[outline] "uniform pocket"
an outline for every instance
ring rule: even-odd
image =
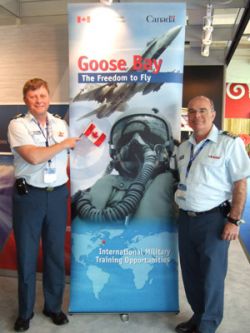
[[[222,157],[220,158],[208,158],[204,161],[201,162],[201,177],[204,181],[207,184],[211,185],[217,182],[218,180],[218,186],[220,186],[222,180],[226,172],[225,167],[224,159]]]
[[[42,133],[38,131],[36,132],[32,132],[31,135],[35,144],[35,145],[40,146],[45,146],[46,144],[46,140]]]
[[[211,168],[212,167],[219,167],[223,165],[224,161],[222,157],[218,157],[213,155],[209,156],[208,157],[205,161],[201,161],[201,164],[205,167]]]
[[[55,143],[59,143],[63,141],[65,138],[66,140],[67,134],[65,130],[65,128],[60,129],[60,128],[56,130],[53,130],[52,135],[52,137],[55,142]]]

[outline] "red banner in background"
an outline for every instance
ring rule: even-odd
[[[244,118],[249,119],[250,117],[250,85],[242,83],[227,83],[226,86],[226,93],[225,114],[225,118]]]

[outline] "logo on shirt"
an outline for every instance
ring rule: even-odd
[[[220,159],[222,157],[220,156],[210,155],[207,157],[214,159]]]
[[[179,158],[179,160],[183,160],[184,159],[184,155],[181,155]]]
[[[60,131],[58,133],[58,137],[64,137],[64,132]]]
[[[41,135],[41,131],[39,130],[37,131],[32,131],[32,134],[35,135]]]

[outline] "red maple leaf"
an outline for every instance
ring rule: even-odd
[[[93,138],[97,138],[99,136],[97,131],[93,131],[91,135],[92,135]]]

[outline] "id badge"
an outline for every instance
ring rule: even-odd
[[[178,183],[178,187],[176,192],[176,196],[177,198],[182,200],[186,200],[186,185],[180,183],[179,185]]]
[[[44,182],[48,184],[51,183],[55,182],[57,178],[56,175],[56,169],[48,166],[44,169]]]

